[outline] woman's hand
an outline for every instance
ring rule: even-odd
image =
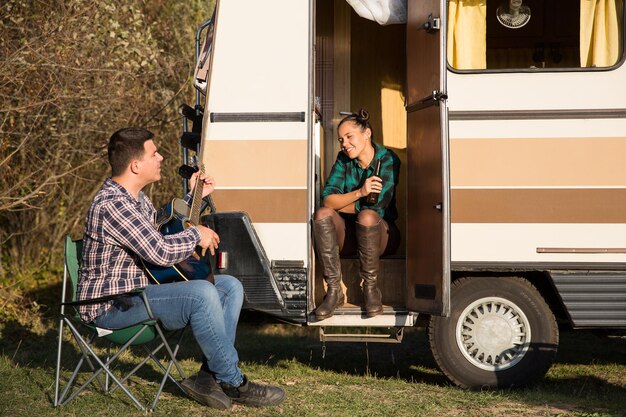
[[[365,182],[361,188],[344,194],[332,194],[326,197],[323,203],[324,207],[331,208],[335,210],[347,213],[356,213],[355,202],[362,198],[366,197],[370,192],[381,193],[382,189],[382,178],[375,176],[370,176]]]
[[[381,193],[382,189],[382,179],[377,176],[370,176],[359,190],[362,197],[366,196],[373,192],[376,193]]]
[[[205,174],[200,174],[198,171],[191,176],[190,181],[190,188],[192,193],[194,189],[196,184],[198,175],[200,175],[200,180],[203,185],[202,196],[203,198],[210,194],[215,190],[215,182],[214,178]]]

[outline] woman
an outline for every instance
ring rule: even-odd
[[[323,302],[315,309],[316,318],[321,320],[332,316],[335,309],[344,304],[344,295],[341,285],[341,274],[340,255],[358,254],[367,317],[373,317],[383,312],[381,291],[376,287],[379,270],[379,258],[382,254],[395,252],[399,243],[399,233],[394,223],[397,217],[395,201],[395,189],[398,182],[400,162],[396,154],[383,146],[374,143],[368,112],[362,108],[358,113],[349,115],[340,122],[338,128],[338,138],[341,148],[322,193],[323,206],[316,211],[314,222],[315,245],[322,268],[322,274],[327,284],[327,292]],[[372,175],[377,159],[382,162],[379,176]],[[368,203],[367,196],[371,193],[379,194],[376,202]]]

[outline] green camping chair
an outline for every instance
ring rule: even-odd
[[[141,289],[133,292],[142,295],[151,319],[125,328],[117,329],[103,329],[82,321],[77,311],[80,305],[98,303],[111,300],[116,296],[103,297],[91,300],[77,301],[78,272],[82,253],[82,241],[73,241],[69,235],[65,238],[65,263],[62,290],[62,296],[59,333],[54,406],[64,405],[78,395],[83,389],[92,384],[106,393],[111,393],[119,387],[142,411],[147,409],[127,387],[126,381],[151,359],[163,371],[164,376],[148,410],[153,411],[168,378],[183,391],[181,386],[170,374],[173,364],[183,380],[185,376],[176,358],[185,329],[177,331],[176,345],[171,349],[157,320],[153,318],[147,298]],[[63,331],[65,326],[69,328],[81,354],[73,372],[60,395]],[[146,357],[123,378],[113,366],[120,354],[132,346],[140,346],[146,351]],[[79,386],[79,373],[85,364],[92,374]],[[99,339],[106,343],[106,355],[99,355],[94,345]],[[164,347],[166,351],[166,358],[169,362],[166,367],[155,355]],[[70,292],[72,301],[66,301],[68,278],[71,285]],[[111,356],[111,346],[118,346],[116,353]]]

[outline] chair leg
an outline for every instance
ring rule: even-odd
[[[69,321],[63,316],[60,322],[59,340],[57,360],[57,366],[55,388],[55,407],[65,404],[72,399],[75,395],[68,398],[66,396],[71,388],[73,387],[75,380],[83,365],[86,361],[93,373],[96,370],[89,358],[89,353],[83,348],[84,342],[81,336],[75,330]],[[82,355],[74,369],[64,388],[62,393],[59,395],[61,372],[62,348],[63,327],[64,323],[67,323],[68,327],[77,343]],[[100,388],[104,388],[101,379],[97,378]],[[81,388],[76,391],[78,393],[83,389]]]
[[[178,387],[181,391],[185,392],[180,385],[171,375],[171,371],[172,365],[176,365],[180,375],[184,380],[184,374],[181,368],[176,359],[176,355],[177,355],[184,332],[184,329],[182,330],[177,342],[173,351],[169,345],[159,325],[157,323],[155,327],[169,355],[170,360],[167,369],[163,371],[165,373],[159,388],[156,394],[151,407],[149,411],[154,411],[159,398],[165,384],[168,379],[172,380]],[[159,364],[163,370],[163,367],[159,361]]]
[[[106,348],[107,350],[106,360],[105,363],[109,363],[111,355],[111,344],[109,341]],[[108,374],[105,374],[105,392],[109,393],[109,378]]]
[[[95,379],[97,378],[100,372],[105,372],[127,395],[142,411],[146,411],[146,409],[137,399],[114,375],[109,368],[110,363],[118,357],[124,349],[131,345],[137,336],[135,336],[122,347],[105,365],[93,350],[80,336],[77,341],[89,354],[99,366],[99,369],[95,371],[91,377],[73,393],[66,401],[67,402],[72,399]],[[76,335],[78,333],[74,326],[68,322],[68,325]],[[142,330],[137,333],[141,334]]]
[[[173,377],[171,372],[172,366],[176,367],[180,375],[181,379],[185,378],[184,372],[176,359],[184,333],[184,328],[180,333],[173,351],[167,342],[163,333],[159,325],[154,325],[161,338],[162,342],[152,350],[145,346],[143,346],[147,356],[137,365],[122,379],[119,381],[123,384],[143,366],[152,359],[152,360],[164,373],[161,383],[153,399],[153,401],[149,410],[154,411],[165,384],[169,378],[181,391],[184,391],[178,381]],[[156,356],[156,355],[164,346],[170,359],[166,368],[163,364]],[[122,385],[117,385],[110,390],[111,394],[118,388]]]
[[[182,390],[179,384],[171,377],[170,373],[172,366],[175,362],[175,359],[171,359],[166,370],[164,370],[165,374],[163,378],[155,396],[151,405],[150,410],[151,412],[155,410],[158,401],[165,384],[168,379],[172,379],[176,384]],[[175,349],[175,355],[178,351],[178,345]]]
[[[91,384],[96,382],[103,391],[110,394],[120,387],[135,405],[143,411],[151,411],[155,409],[166,382],[170,380],[182,391],[182,387],[171,371],[176,368],[181,378],[185,378],[184,372],[176,359],[185,330],[184,328],[174,337],[171,347],[159,325],[145,325],[116,352],[112,352],[109,342],[106,348],[106,360],[102,360],[91,347],[98,335],[94,333],[91,338],[84,338],[74,325],[67,317],[63,317],[59,327],[59,343],[57,355],[57,363],[55,387],[55,406],[60,406],[70,401]],[[146,358],[122,379],[117,378],[113,372],[112,365],[126,349],[130,347],[136,339],[142,335],[150,326],[154,326],[161,340],[160,344],[153,349],[143,346],[147,354]],[[126,381],[151,359],[157,364],[164,374],[157,391],[149,407],[143,405],[125,385]],[[70,330],[81,352],[81,356],[63,392],[59,394],[61,387],[61,364],[63,333],[65,326]],[[86,363],[93,373],[79,387],[77,383],[77,377]],[[164,346],[170,361],[167,365],[155,356]]]
[[[138,371],[142,367],[151,359],[160,366],[162,370],[166,370],[160,363],[153,355],[157,353],[163,346],[162,342],[155,350],[151,352],[147,347],[143,346],[148,356],[146,357],[127,374],[124,378],[119,381],[124,383]],[[114,386],[110,392],[113,393],[120,386]]]
[[[54,407],[57,407],[59,404],[59,396],[60,378],[61,358],[62,350],[63,332],[63,328],[64,320],[65,319],[61,318],[59,325],[58,350],[57,348],[57,360],[56,371],[55,388]]]

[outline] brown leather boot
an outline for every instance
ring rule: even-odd
[[[336,309],[344,304],[344,294],[341,285],[341,267],[339,255],[339,250],[334,223],[329,216],[320,220],[314,220],[313,225],[317,253],[322,267],[322,274],[327,284],[327,291],[323,301],[315,310],[315,315],[318,320],[322,320],[331,317]]]
[[[383,313],[382,296],[380,291],[377,287],[377,280],[379,273],[379,247],[381,228],[380,223],[374,226],[364,226],[357,222],[356,225],[356,233],[359,259],[360,261],[360,277],[363,281],[362,285],[365,303],[366,317],[373,317]]]

